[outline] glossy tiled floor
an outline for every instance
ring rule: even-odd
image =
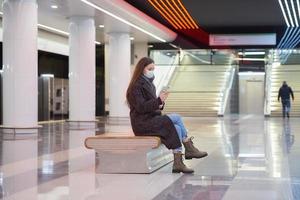
[[[271,200],[275,199],[282,200],[300,199],[300,118],[293,118],[286,120],[279,118],[264,118],[260,116],[246,115],[248,116],[231,116],[223,118],[184,118],[189,134],[195,137],[195,144],[202,150],[208,151],[209,157],[199,160],[184,161],[196,170],[193,175],[171,174],[172,165],[170,164],[150,175],[132,175],[128,174],[116,175],[105,175],[95,174],[95,155],[93,151],[85,149],[83,142],[85,138],[96,134],[96,130],[70,128],[67,123],[45,124],[37,135],[19,134],[15,137],[2,133],[1,138],[0,174],[1,198],[8,199],[32,200],[36,199],[43,200],[83,199],[92,200],[179,200],[241,200]],[[104,122],[98,122],[98,133],[109,132],[122,132],[132,130],[127,122],[122,121],[108,124]]]

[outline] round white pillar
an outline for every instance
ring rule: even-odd
[[[110,76],[109,85],[109,113],[110,117],[129,117],[129,109],[126,102],[126,92],[130,79],[130,37],[128,33],[110,33],[109,36],[108,64],[109,70],[109,78]]]
[[[69,107],[70,114],[69,119],[71,121],[95,121],[95,83],[96,85],[95,76],[95,28],[94,19],[90,17],[75,16],[70,19],[71,20],[69,28],[70,33],[69,40],[69,46],[70,50],[69,59]]]
[[[4,0],[3,5],[3,125],[11,127],[36,127],[37,125],[38,104],[37,73],[37,4],[36,0]]]

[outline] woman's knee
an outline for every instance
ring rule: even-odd
[[[174,123],[175,128],[179,138],[180,138],[181,141],[182,135],[182,131],[180,126],[175,124]]]
[[[176,121],[182,121],[182,119],[181,115],[177,114],[178,113],[174,113],[173,112],[172,117],[176,119]]]

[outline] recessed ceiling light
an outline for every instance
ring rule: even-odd
[[[134,37],[130,37],[130,40],[134,40],[135,38]]]
[[[137,29],[137,30],[141,30],[140,31],[147,34],[148,35],[149,35],[154,38],[162,42],[166,42],[167,41],[163,39],[154,34],[153,34],[146,30],[126,20],[112,13],[107,10],[106,10],[87,0],[80,0],[84,3],[98,10],[103,12],[108,15],[126,24]]]
[[[99,28],[104,28],[104,25],[99,25]]]
[[[59,7],[56,5],[51,5],[52,10],[53,9],[57,9]]]

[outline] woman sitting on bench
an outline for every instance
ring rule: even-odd
[[[154,62],[151,58],[145,57],[138,62],[136,66],[126,94],[128,104],[130,108],[130,113],[131,125],[136,136],[159,136],[163,144],[165,144],[167,148],[172,149],[174,156],[173,173],[192,173],[195,171],[187,167],[182,160],[182,143],[185,148],[185,159],[200,158],[207,156],[207,153],[199,151],[193,144],[192,137],[188,138],[186,129],[179,114],[174,114],[162,115],[161,110],[163,110],[164,105],[169,93],[166,91],[161,91],[159,97],[156,96],[156,89],[153,83],[154,77],[153,71],[155,67]]]

